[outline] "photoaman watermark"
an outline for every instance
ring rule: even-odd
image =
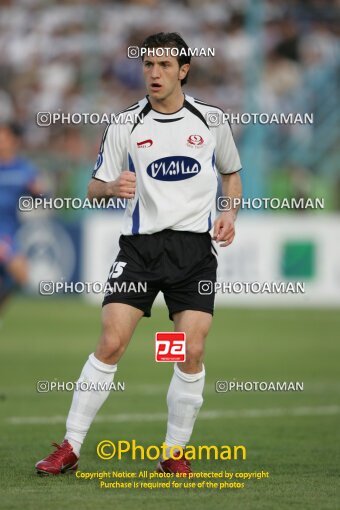
[[[118,440],[116,443],[107,439],[98,443],[96,451],[99,458],[103,460],[112,460],[115,456],[117,460],[122,460],[123,456],[128,454],[132,460],[157,460],[162,456],[165,461],[170,458],[174,459],[178,458],[178,455],[184,456],[186,460],[246,460],[246,447],[243,445],[233,445],[235,446],[225,445],[220,446],[214,445],[198,445],[200,446],[188,445],[185,448],[179,445],[169,446],[165,443],[160,446],[154,445],[150,445],[146,447],[137,444],[136,440],[129,441],[125,440]]]

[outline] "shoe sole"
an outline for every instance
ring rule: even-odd
[[[41,476],[56,476],[62,474],[71,474],[75,471],[76,471],[78,467],[78,463],[75,464],[75,465],[68,467],[67,466],[62,469],[59,473],[54,473],[43,470],[41,470],[37,469],[37,474]]]

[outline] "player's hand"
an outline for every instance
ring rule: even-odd
[[[136,178],[135,173],[127,170],[122,172],[118,178],[110,183],[111,186],[109,192],[113,196],[121,198],[125,198],[129,199],[134,198],[135,194],[136,186]]]
[[[213,239],[218,243],[220,243],[220,247],[225,247],[229,245],[233,242],[235,235],[235,225],[234,227],[235,219],[235,215],[233,211],[228,211],[220,214],[220,216],[215,220],[214,225]]]

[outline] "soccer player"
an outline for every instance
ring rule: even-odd
[[[142,60],[145,83],[148,95],[125,111],[126,115],[137,112],[143,121],[133,124],[110,125],[105,131],[88,192],[89,198],[118,197],[129,199],[120,236],[120,251],[111,269],[108,280],[113,288],[114,282],[147,282],[147,291],[139,293],[107,292],[104,298],[102,313],[102,331],[96,351],[90,355],[83,368],[79,381],[112,382],[119,361],[127,347],[139,321],[143,316],[150,317],[152,304],[158,292],[162,290],[175,331],[186,333],[186,361],[175,365],[167,395],[168,417],[165,443],[167,448],[165,458],[160,458],[158,471],[189,473],[191,469],[190,463],[178,452],[169,459],[170,447],[180,446],[184,449],[190,439],[196,418],[203,401],[202,395],[205,376],[203,358],[205,341],[211,325],[214,306],[214,294],[201,295],[198,288],[200,280],[216,281],[217,262],[209,232],[213,226],[213,239],[222,246],[228,246],[234,239],[235,209],[222,213],[214,220],[218,173],[221,173],[223,194],[230,197],[241,197],[240,160],[229,125],[225,123],[209,128],[208,116],[221,117],[221,110],[184,94],[181,87],[186,83],[190,66],[190,55],[187,45],[177,33],[160,33],[147,37],[142,46],[146,51]],[[94,418],[108,396],[109,391],[75,391],[66,424],[65,439],[52,454],[35,464],[39,474],[56,474],[76,469],[81,446]],[[181,55],[172,56],[170,48],[176,48]],[[154,48],[163,48],[163,55],[157,56]]]
[[[43,186],[33,165],[26,159],[18,155],[21,131],[19,127],[13,123],[0,124],[0,310],[15,287],[26,285],[28,278],[27,262],[25,256],[21,253],[17,238],[17,234],[20,224],[18,213],[18,199],[24,195],[37,195],[42,192]]]

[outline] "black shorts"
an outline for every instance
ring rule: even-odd
[[[103,306],[109,303],[125,303],[143,311],[146,317],[151,317],[151,307],[159,291],[163,292],[171,320],[174,313],[186,310],[197,310],[207,312],[213,315],[215,293],[199,293],[199,282],[203,280],[216,281],[217,260],[209,233],[196,233],[183,231],[165,230],[154,234],[121,235],[119,240],[120,250],[115,262],[111,268],[108,279],[109,289],[104,298]]]

